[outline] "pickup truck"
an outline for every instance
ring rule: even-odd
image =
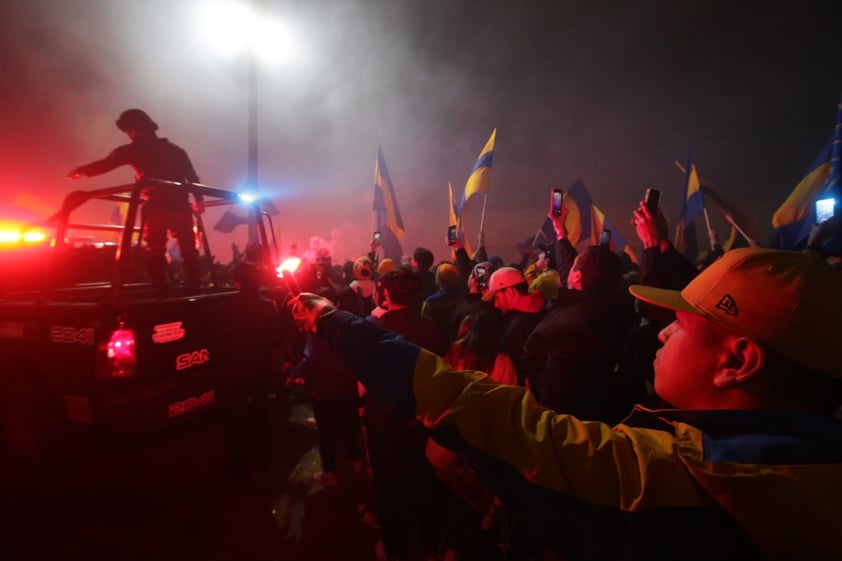
[[[230,282],[221,277],[219,267],[215,266],[200,214],[195,216],[205,274],[199,292],[173,286],[165,296],[155,289],[146,276],[140,218],[141,184],[132,184],[69,193],[59,211],[42,225],[50,228],[43,242],[0,252],[0,457],[24,461],[40,461],[51,456],[74,426],[101,429],[111,434],[140,433],[161,429],[212,410],[218,401],[212,331],[213,307],[237,293]],[[204,185],[158,181],[168,187],[202,194],[206,206],[243,205],[241,212],[253,218],[259,240],[257,252],[270,272],[278,266],[271,219],[256,202],[244,203],[235,192]],[[89,216],[103,216],[103,204],[112,209],[125,208],[122,224],[91,224]],[[272,297],[281,298],[285,289],[281,283],[266,288]],[[100,211],[89,207],[99,203]]]

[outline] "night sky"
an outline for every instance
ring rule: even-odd
[[[488,252],[514,259],[514,243],[539,227],[546,213],[550,189],[583,180],[596,202],[636,248],[640,248],[628,219],[646,187],[662,189],[662,208],[673,227],[684,179],[672,162],[693,156],[702,177],[752,217],[761,242],[769,241],[770,217],[811,164],[833,129],[842,81],[841,11],[834,2],[588,1],[268,0],[256,3],[265,15],[282,20],[295,40],[286,61],[259,65],[259,184],[281,211],[275,218],[283,246],[319,236],[332,246],[336,259],[354,258],[366,251],[371,231],[372,182],[378,145],[382,146],[406,226],[405,253],[422,244],[446,259],[447,181],[460,197],[469,172],[494,127],[498,132],[485,218]],[[222,57],[199,28],[199,0],[2,0],[0,37],[2,141],[0,173],[0,218],[35,219],[51,213],[70,190],[131,182],[130,168],[75,182],[63,178],[72,167],[102,157],[127,139],[113,124],[120,111],[134,106],[146,110],[160,126],[159,133],[188,150],[203,183],[238,190],[247,176],[247,76],[245,55]],[[226,261],[229,242],[246,238],[242,228],[232,236],[211,235],[218,259]],[[482,196],[473,199],[466,220],[469,237],[477,236]],[[206,224],[214,224],[218,208],[207,214]]]

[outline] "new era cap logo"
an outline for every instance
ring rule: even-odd
[[[719,301],[715,307],[719,309],[730,315],[738,315],[739,311],[733,297],[726,293]]]

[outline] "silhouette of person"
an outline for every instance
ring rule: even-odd
[[[151,281],[158,289],[167,285],[166,241],[168,229],[176,239],[182,256],[188,288],[199,289],[199,256],[193,230],[193,211],[200,214],[205,211],[201,194],[194,194],[194,206],[190,205],[188,191],[177,187],[150,182],[142,191],[143,238],[146,243],[148,270]],[[105,158],[77,167],[69,172],[68,178],[75,179],[103,174],[123,165],[129,165],[134,168],[137,181],[158,179],[178,182],[197,183],[199,179],[185,150],[156,134],[158,125],[141,109],[130,109],[123,112],[116,122],[117,127],[128,135],[131,143],[117,147]]]

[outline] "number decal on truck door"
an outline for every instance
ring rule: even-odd
[[[196,397],[191,397],[182,401],[176,402],[169,405],[168,410],[168,417],[172,418],[182,414],[187,413],[198,408],[212,404],[215,400],[215,392],[211,390],[204,393]]]
[[[50,326],[50,332],[49,337],[51,343],[94,345],[94,328],[77,328],[70,326],[54,326]]]

